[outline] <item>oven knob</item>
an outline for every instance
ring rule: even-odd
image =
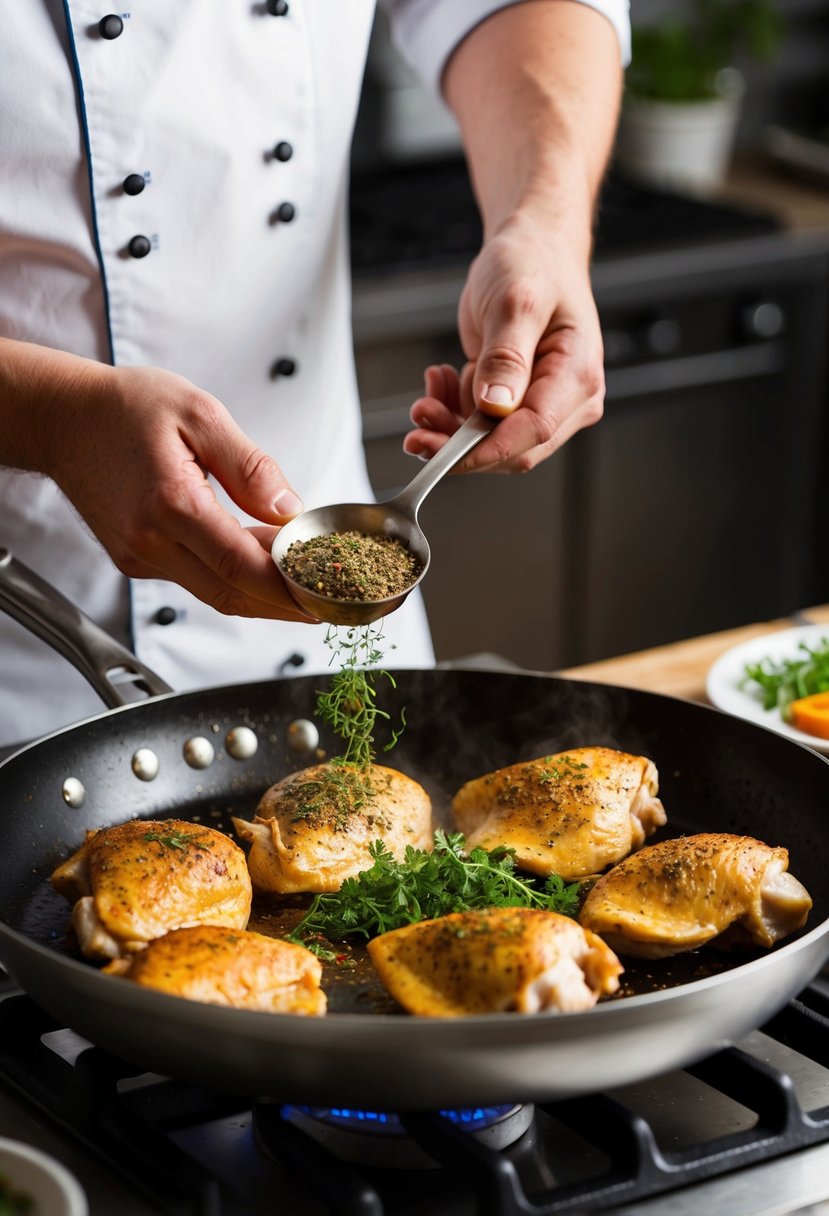
[[[635,353],[635,339],[631,333],[623,329],[608,329],[603,332],[604,356],[604,362],[607,367],[619,366],[633,361]]]
[[[763,300],[752,304],[743,309],[740,318],[741,330],[745,337],[752,339],[770,340],[777,337],[784,331],[786,324],[786,318],[783,309],[775,302],[771,300]]]
[[[649,354],[660,357],[665,357],[675,354],[680,348],[682,344],[682,331],[678,321],[670,317],[658,317],[645,324],[642,335],[645,348]]]

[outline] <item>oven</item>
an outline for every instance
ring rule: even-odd
[[[59,1026],[5,979],[0,1002],[0,1131],[46,1151],[70,1169],[86,1192],[91,1216],[387,1216],[555,1216],[566,1213],[607,1213],[616,1216],[691,1216],[707,1210],[719,1216],[779,1216],[794,1212],[829,1213],[829,983],[821,977],[761,1030],[690,1068],[609,1092],[530,1107],[497,1107],[397,1117],[393,1112],[289,1107],[276,1096],[264,1104],[139,1072]]]

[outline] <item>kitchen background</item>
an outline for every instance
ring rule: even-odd
[[[829,175],[821,132],[829,119],[829,0],[785,0],[786,36],[772,64],[741,63],[746,82],[734,158],[724,183],[703,197],[645,187],[613,168],[598,210],[594,284],[605,336],[608,393],[605,419],[526,477],[449,478],[432,494],[421,513],[435,556],[424,590],[440,660],[489,651],[528,668],[552,669],[793,611],[829,598],[823,543],[829,521],[821,474],[826,465],[829,319]],[[764,1027],[698,1065],[574,1103],[540,1104],[531,1130],[503,1154],[495,1141],[458,1142],[454,1125],[430,1115],[414,1129],[445,1168],[419,1171],[372,1168],[337,1158],[270,1103],[139,1073],[51,1020],[0,974],[0,1132],[55,1156],[83,1185],[91,1216],[265,1216],[377,1216],[614,1212],[614,1216],[770,1216],[827,1214],[829,1175],[829,983],[824,976]],[[353,205],[354,320],[367,452],[377,494],[392,494],[418,466],[399,451],[426,363],[462,360],[455,335],[455,312],[466,263],[480,233],[451,120],[410,78],[378,24],[354,150]],[[324,1115],[346,1137],[395,1117],[337,1109]],[[647,23],[681,4],[633,0],[634,21]],[[373,1163],[387,1168],[395,1151],[385,1138]],[[217,1061],[232,1059],[232,1042],[217,1041]],[[499,1108],[459,1113],[489,1120]],[[444,750],[447,742],[439,721],[430,725]]]
[[[644,183],[614,162],[598,208],[593,279],[605,340],[607,376],[606,417],[527,476],[450,478],[430,497],[421,514],[434,554],[424,592],[439,661],[487,651],[537,671],[556,669],[794,611],[829,598],[823,541],[829,521],[821,475],[826,463],[827,341],[829,334],[829,4],[825,0],[786,0],[784,34],[771,60],[758,63],[745,53],[736,60],[745,82],[733,151],[724,180],[711,188]],[[352,207],[355,341],[369,466],[376,493],[388,498],[410,478],[415,465],[400,451],[411,402],[420,392],[423,367],[436,360],[461,365],[454,317],[466,267],[481,234],[452,117],[418,85],[390,45],[382,18],[378,18],[354,146]],[[633,24],[651,26],[669,7],[655,0],[632,0]]]

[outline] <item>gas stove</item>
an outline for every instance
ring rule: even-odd
[[[442,158],[356,167],[352,175],[350,198],[351,260],[355,277],[395,274],[413,270],[425,272],[466,265],[479,252],[482,236],[481,222],[464,160],[454,155]],[[766,211],[640,184],[614,167],[604,181],[596,209],[594,256],[598,259],[681,246],[693,242],[715,243],[774,232],[781,226],[778,219]]]
[[[821,977],[768,1024],[735,1046],[687,1069],[606,1093],[526,1107],[500,1107],[416,1115],[285,1106],[278,1099],[254,1102],[135,1070],[55,1023],[7,980],[0,1001],[0,1132],[50,1152],[74,1173],[87,1193],[91,1216],[150,1216],[378,1216],[550,1216],[591,1212],[625,1216],[680,1216],[707,1210],[719,1216],[779,1216],[794,1212],[829,1213],[829,983]]]

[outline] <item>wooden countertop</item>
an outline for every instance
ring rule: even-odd
[[[707,703],[705,684],[708,670],[720,655],[730,648],[754,637],[804,624],[829,624],[829,604],[805,609],[787,618],[753,623],[742,627],[707,635],[569,669],[556,673],[564,676],[656,692]]]
[[[829,182],[813,180],[784,166],[777,166],[767,158],[754,156],[735,159],[726,181],[716,193],[719,200],[739,206],[759,207],[775,214],[786,228],[797,235],[829,230]]]

